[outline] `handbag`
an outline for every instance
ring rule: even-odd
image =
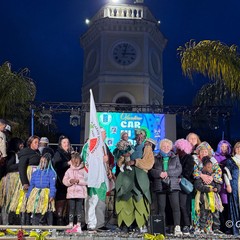
[[[192,192],[193,190],[193,184],[188,180],[186,178],[182,177],[180,183],[181,190],[188,194]]]
[[[163,190],[167,190],[170,191],[171,189],[171,181],[169,177],[168,177],[166,178],[165,178],[161,180],[162,182],[162,188]]]

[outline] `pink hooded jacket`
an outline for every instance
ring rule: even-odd
[[[65,173],[63,180],[63,184],[68,187],[67,190],[67,194],[66,198],[68,199],[77,198],[86,198],[87,196],[87,186],[86,188],[87,183],[84,179],[84,174],[85,170],[82,167],[82,165],[78,166],[80,167],[75,167],[71,165],[70,167]],[[78,179],[80,183],[76,184],[71,184],[70,181],[72,179]]]

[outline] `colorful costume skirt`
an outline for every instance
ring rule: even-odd
[[[38,189],[40,188],[33,188],[33,190],[31,192],[26,204],[26,209],[27,213],[40,213],[43,215],[48,211],[54,212],[55,210],[55,205],[54,201],[49,202],[49,197],[50,189],[48,188]]]
[[[6,182],[5,177],[1,177],[3,178],[0,180],[0,207],[3,207],[5,202],[5,188],[6,190],[5,185]]]
[[[16,214],[19,214],[21,212],[25,212],[26,208],[26,198],[25,196],[27,191],[24,191],[22,188],[22,184],[19,176],[18,179],[16,181],[15,190],[13,193],[9,206],[9,212],[16,212]],[[37,168],[36,166],[28,166],[27,171],[27,175],[29,182],[30,182],[32,174]],[[18,173],[17,173],[18,175],[20,174]]]
[[[18,172],[10,172],[12,173],[8,173],[5,178],[4,192],[5,198],[4,206],[6,207],[6,211],[8,212],[11,211],[10,208],[10,206],[17,205],[17,203],[16,199],[18,199],[19,190],[21,189],[21,183],[20,179],[19,174]],[[15,211],[16,207],[15,209],[12,211]]]

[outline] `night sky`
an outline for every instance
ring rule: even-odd
[[[80,45],[80,37],[87,29],[84,19],[93,17],[100,7],[107,3],[108,0],[2,0],[0,4],[0,64],[9,61],[12,65],[12,70],[16,71],[26,67],[30,69],[30,77],[35,81],[37,88],[36,101],[63,101],[68,102],[81,101],[81,84],[83,73],[83,51]],[[219,40],[229,45],[235,44],[239,46],[240,36],[239,24],[240,20],[240,0],[227,0],[145,0],[145,4],[161,22],[160,29],[168,41],[163,57],[164,101],[164,105],[191,105],[193,97],[204,82],[209,81],[200,76],[197,81],[193,83],[182,75],[179,60],[176,49],[191,39],[198,41],[207,39],[214,40]]]

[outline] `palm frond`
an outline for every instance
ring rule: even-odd
[[[236,45],[229,46],[219,41],[214,41],[206,40],[196,43],[193,39],[185,44],[185,46],[180,46],[177,50],[179,55],[181,59],[181,67],[184,75],[192,79],[194,74],[198,73],[212,80],[217,81],[224,81],[230,93],[234,96],[234,93],[240,92],[240,56]]]
[[[234,99],[232,97],[227,87],[226,86],[225,82],[221,81],[216,81],[213,83],[208,83],[202,86],[202,87],[198,92],[195,98],[193,103],[194,105],[203,106],[228,106],[232,105],[236,103]]]
[[[0,100],[1,104],[0,109],[0,115],[2,116],[6,116],[12,112],[13,112],[14,105],[15,106],[23,105],[30,101],[33,101],[35,97],[36,91],[36,87],[32,79],[28,76],[29,72],[28,68],[23,69],[19,72],[12,72],[10,63],[9,62],[5,62],[4,64],[0,66],[0,93],[1,91]]]

